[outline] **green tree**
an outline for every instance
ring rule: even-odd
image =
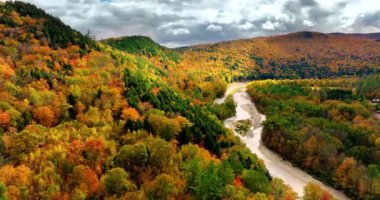
[[[369,165],[367,169],[367,173],[369,180],[369,185],[368,183],[369,191],[372,195],[374,191],[374,188],[373,181],[377,178],[379,177],[380,173],[379,169],[376,164],[373,164]]]
[[[266,194],[259,192],[255,193],[256,194],[252,197],[256,200],[268,200],[267,196],[266,195]]]
[[[237,146],[232,148],[231,152],[229,152],[228,157],[227,159],[235,173],[240,174],[241,174],[244,169],[252,169],[265,170],[265,169],[264,165],[260,162],[256,155],[251,153],[246,147]]]
[[[7,200],[6,193],[7,190],[5,185],[4,184],[0,182],[0,200]]]
[[[245,170],[243,173],[242,178],[244,182],[244,186],[253,192],[262,192],[266,193],[269,192],[269,181],[267,176],[262,172],[250,169],[251,170]]]
[[[148,149],[149,153],[149,160],[148,162],[150,166],[154,167],[157,171],[158,172],[165,169],[169,164],[173,151],[169,143],[164,140],[159,138],[160,139],[154,139],[147,144]]]
[[[213,162],[211,162],[208,166],[206,170],[201,174],[200,181],[196,186],[194,190],[195,192],[195,199],[202,200],[211,200],[220,199],[222,196],[224,187],[222,181],[218,176],[217,172],[217,168]]]
[[[234,200],[246,200],[249,193],[249,190],[243,187],[230,185],[226,185],[223,192],[223,199]]]
[[[130,170],[135,170],[141,167],[145,166],[148,160],[148,154],[147,147],[142,143],[135,143],[137,144],[129,145],[124,145],[120,150],[116,156],[115,155],[114,161],[117,166],[122,167],[129,171]]]
[[[135,189],[135,187],[128,179],[128,173],[122,168],[114,168],[106,173],[104,180],[105,188],[108,194],[115,195],[119,196],[126,192],[130,191]]]
[[[186,166],[185,164],[185,172],[186,184],[189,191],[195,192],[195,189],[198,184],[199,184],[202,173],[202,167],[199,158],[195,158],[191,160],[190,160]]]
[[[221,180],[224,186],[231,183],[234,179],[234,172],[229,163],[227,160],[223,160],[218,168],[218,176]]]
[[[6,150],[6,146],[4,141],[2,137],[2,134],[0,134],[0,163],[2,159],[2,158],[5,154]]]

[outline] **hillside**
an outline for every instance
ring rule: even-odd
[[[150,62],[146,62],[140,59],[140,64],[149,66],[149,68],[155,68],[154,72],[162,81],[176,89],[177,92],[186,94],[191,97],[192,102],[199,105],[208,104],[212,103],[215,97],[223,95],[229,81],[233,75],[228,74],[228,70],[220,68],[212,68],[202,63],[196,63],[191,59],[183,60],[180,52],[162,46],[147,37],[141,36],[129,36],[131,37],[112,38],[100,41],[101,43],[125,53],[137,55]]]
[[[327,78],[336,77],[344,75],[362,75],[375,73],[379,72],[380,57],[378,56],[380,52],[380,46],[377,40],[378,34],[327,34],[312,32],[297,32],[284,35],[256,38],[245,40],[239,40],[206,45],[200,45],[182,49],[184,59],[190,59],[195,55],[199,55],[197,63],[209,63],[214,67],[228,69],[232,72],[238,73],[237,79],[294,78]]]
[[[166,63],[149,54],[138,45],[130,52],[124,52],[94,41],[30,4],[19,2],[0,3],[0,191],[0,199],[245,199],[270,198],[274,196],[283,199],[295,199],[295,193],[281,180],[271,178],[262,162],[243,145],[230,131],[226,130],[215,114],[235,107],[230,101],[228,106],[208,107],[210,99],[216,96],[215,90],[207,89],[220,87],[211,79],[202,84],[204,75],[186,74],[186,78],[191,77],[187,84],[187,88],[198,87],[194,93],[181,90],[181,74],[186,73],[174,62]],[[161,52],[170,51],[157,46]],[[188,69],[194,73],[196,65]],[[224,94],[223,88],[218,92]],[[195,101],[194,94],[199,95]]]
[[[39,38],[43,37],[48,40],[48,45],[56,49],[60,47],[63,48],[67,47],[71,44],[75,44],[79,46],[83,50],[90,48],[96,48],[96,43],[89,38],[72,29],[68,26],[64,24],[61,20],[46,13],[42,10],[34,6],[17,1],[13,3],[6,3],[1,6],[1,11],[0,24],[10,27],[17,27],[23,24],[28,34],[26,39],[29,39],[33,37]],[[39,21],[42,25],[41,29],[36,29],[37,21]],[[22,17],[26,17],[29,16],[30,21],[24,21],[19,18]]]
[[[135,36],[95,41],[66,25],[59,19],[28,3],[0,1],[0,199],[184,199],[213,199],[294,200],[299,198],[284,181],[270,176],[262,160],[252,153],[231,130],[225,128],[222,121],[234,115],[237,108],[231,96],[221,104],[214,104],[214,98],[223,96],[229,83],[235,80],[275,78],[330,78],[345,75],[365,75],[379,72],[380,52],[377,34],[328,34],[305,32],[203,45],[178,49],[167,49],[147,37]],[[344,189],[349,196],[365,199],[377,199],[379,192],[375,191],[379,183],[378,170],[380,121],[372,114],[379,110],[379,105],[373,105],[367,99],[378,98],[379,76],[366,76],[362,78],[257,82],[249,86],[248,91],[269,119],[264,125],[264,142],[281,155],[339,189]],[[312,197],[329,200],[332,196],[311,183],[305,189],[305,198]],[[319,150],[316,142],[324,145]],[[298,156],[292,161],[292,152]],[[323,166],[328,162],[332,167]]]
[[[133,54],[139,54],[144,55],[150,57],[158,57],[163,61],[165,62],[170,61],[179,62],[180,58],[178,54],[174,51],[160,45],[152,40],[151,38],[143,36],[129,36],[131,37],[112,38],[100,41],[115,48],[119,50],[127,52]]]

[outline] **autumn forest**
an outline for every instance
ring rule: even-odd
[[[283,180],[270,174],[264,161],[247,147],[234,130],[226,128],[224,120],[236,115],[237,107],[232,94],[221,103],[215,103],[214,99],[223,97],[232,82],[248,82],[247,92],[258,109],[267,118],[262,124],[262,142],[266,147],[324,184],[342,192],[350,199],[380,200],[380,99],[380,72],[380,34],[328,34],[306,31],[277,36],[255,38],[171,49],[163,46],[144,36],[129,36],[96,41],[89,35],[80,33],[53,16],[29,3],[7,1],[0,4],[0,200],[34,199],[139,199],[254,200],[322,200],[337,199],[314,183],[306,184],[302,197]]]

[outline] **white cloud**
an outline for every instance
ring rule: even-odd
[[[209,24],[211,25],[208,25],[206,29],[210,31],[215,32],[222,31],[223,29],[223,27],[219,25]]]
[[[311,27],[315,25],[315,23],[309,20],[305,19],[303,22],[303,26],[304,25],[308,27]]]
[[[242,30],[246,31],[252,29],[254,26],[252,23],[248,22],[245,23],[238,26],[239,29]]]
[[[167,34],[176,35],[174,36],[181,35],[186,35],[190,34],[190,31],[188,29],[182,28],[178,28],[174,29],[170,29],[166,31]]]
[[[278,22],[274,22],[274,23],[270,21],[266,21],[263,25],[262,23],[262,28],[265,30],[272,30],[270,31],[276,30],[276,29],[281,27],[281,24]]]
[[[277,34],[310,29],[322,32],[348,32],[380,31],[380,25],[374,21],[364,17],[358,24],[359,16],[380,10],[378,6],[378,0],[342,0],[338,1],[324,0],[281,0],[230,0],[226,1],[216,0],[61,0],[57,1],[49,0],[23,0],[27,2],[33,3],[52,14],[79,31],[84,32],[90,29],[99,38],[116,37],[126,35],[146,35],[161,43],[169,44],[173,46],[177,44],[190,44],[235,39],[253,36]]]

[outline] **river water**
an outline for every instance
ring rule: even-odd
[[[224,125],[228,128],[235,130],[234,123],[240,120],[248,119],[252,120],[253,127],[249,133],[245,136],[242,136],[233,131],[249,149],[264,161],[265,165],[272,177],[277,177],[281,179],[297,193],[300,198],[304,195],[303,189],[306,184],[310,182],[317,184],[324,190],[330,193],[338,200],[346,200],[350,199],[340,191],[326,185],[310,176],[304,171],[296,167],[294,167],[288,162],[283,160],[281,157],[264,146],[261,141],[262,128],[261,123],[266,119],[265,115],[260,114],[246,91],[246,83],[234,83],[229,85],[229,86],[224,97],[215,100],[215,103],[222,103],[228,95],[233,94],[233,98],[237,106],[236,109],[236,115],[224,121]]]

